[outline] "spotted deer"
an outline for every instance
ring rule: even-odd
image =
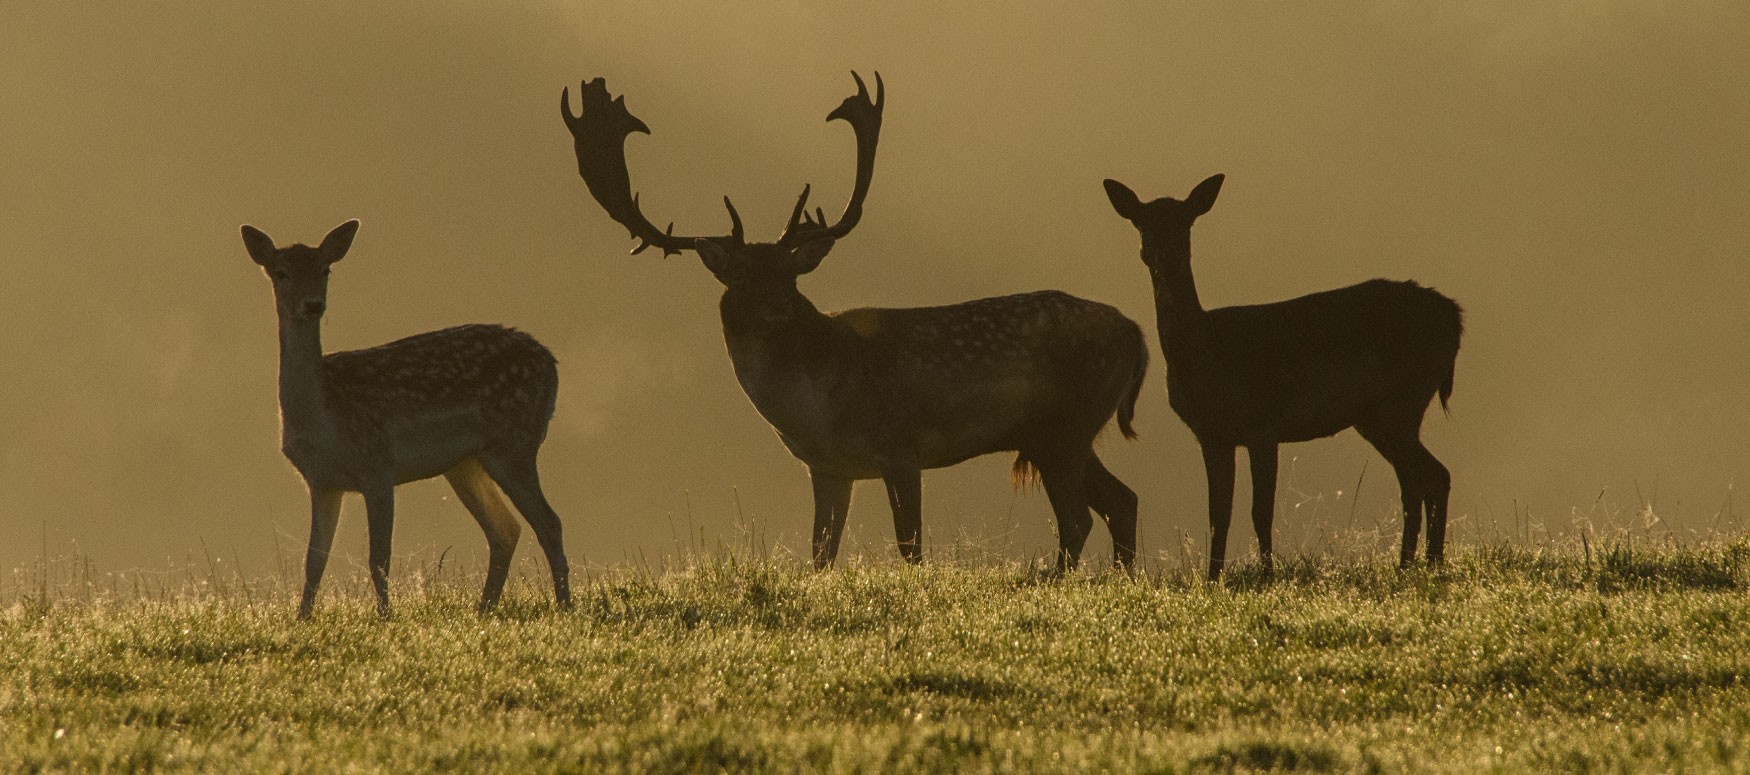
[[[361,492],[367,508],[370,574],[380,616],[390,616],[388,585],[395,486],[443,474],[486,534],[490,551],[488,573],[478,610],[484,613],[497,604],[521,529],[497,492],[501,489],[533,528],[550,566],[558,605],[569,607],[568,563],[563,548],[560,521],[542,492],[535,460],[553,413],[557,387],[556,361],[549,351],[526,333],[494,325],[465,325],[416,335],[372,348],[323,354],[320,337],[331,266],[347,253],[360,224],[354,219],[334,228],[316,248],[299,244],[278,248],[266,234],[246,224],[240,228],[247,251],[272,280],[278,318],[283,452],[304,478],[310,494],[312,520],[299,618],[309,618],[329,555],[344,492]]]
[[[1129,188],[1110,178],[1103,183],[1113,208],[1141,233],[1141,255],[1153,282],[1160,339],[1166,363],[1169,402],[1200,442],[1206,470],[1211,543],[1208,577],[1215,581],[1222,571],[1232,506],[1236,446],[1247,447],[1253,482],[1252,516],[1264,572],[1273,570],[1271,539],[1279,444],[1327,437],[1353,426],[1393,467],[1400,485],[1404,522],[1400,565],[1412,566],[1424,510],[1427,518],[1428,561],[1442,563],[1450,473],[1418,439],[1429,401],[1437,394],[1444,408],[1451,394],[1462,326],[1462,310],[1452,299],[1415,283],[1379,279],[1276,303],[1203,309],[1190,267],[1190,230],[1194,220],[1211,209],[1225,176],[1217,174],[1197,185],[1184,201],[1164,197],[1144,204]]]
[[[1090,506],[1104,518],[1113,538],[1115,562],[1127,566],[1134,560],[1137,501],[1134,493],[1106,469],[1091,448],[1094,438],[1114,415],[1125,437],[1134,437],[1131,420],[1147,364],[1147,349],[1139,327],[1112,307],[1049,290],[937,307],[820,312],[797,288],[798,277],[811,271],[859,222],[872,176],[885,92],[878,74],[875,100],[855,73],[858,91],[826,116],[848,122],[857,138],[856,175],[851,198],[836,223],[806,211],[809,188],[805,187],[780,238],[770,243],[747,242],[737,210],[725,196],[733,230],[727,235],[688,238],[655,228],[644,216],[630,186],[623,145],[630,132],[650,132],[598,78],[582,84],[580,114],[572,114],[568,89],[562,93],[562,113],[574,140],[579,172],[599,206],[640,241],[633,253],[655,246],[666,256],[692,250],[725,288],[719,304],[725,342],[740,386],[792,454],[808,466],[814,494],[813,562],[822,569],[836,558],[855,479],[883,479],[902,557],[910,563],[921,562],[921,472],[997,451],[1018,451],[1013,469],[1018,483],[1035,475],[1042,481],[1058,521],[1058,570],[1075,568],[1091,527]]]

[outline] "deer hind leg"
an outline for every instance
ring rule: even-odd
[[[547,560],[553,580],[556,606],[565,611],[570,608],[569,566],[564,547],[562,526],[559,517],[545,498],[534,454],[500,454],[482,453],[479,457],[479,464],[504,493],[532,528]]]
[[[1266,577],[1274,574],[1272,530],[1278,470],[1278,444],[1248,445],[1247,450],[1253,489],[1251,508],[1252,520],[1258,543],[1261,568]]]
[[[1066,458],[1030,456],[1039,470],[1042,482],[1054,511],[1057,523],[1060,549],[1056,559],[1056,569],[1060,574],[1075,569],[1079,563],[1079,557],[1092,527],[1092,518],[1089,512],[1088,476],[1090,453]]]
[[[371,581],[376,595],[379,618],[390,619],[391,613],[388,591],[388,577],[390,572],[395,503],[393,483],[387,483],[367,490],[363,493],[367,509],[368,559]]]
[[[920,468],[888,471],[883,477],[893,515],[898,549],[906,562],[914,565],[922,563],[921,472]]]
[[[1416,447],[1422,459],[1422,471],[1423,481],[1422,494],[1427,517],[1427,560],[1432,567],[1444,563],[1444,547],[1447,522],[1447,508],[1451,486],[1450,471],[1418,441]]]
[[[824,569],[832,564],[836,558],[851,498],[853,481],[848,478],[833,476],[811,469],[815,513],[812,546],[814,567],[818,570]]]
[[[319,585],[329,558],[340,514],[343,491],[336,489],[327,489],[310,486],[312,522],[305,562],[305,582],[297,618],[304,621],[310,617]]]
[[[1415,425],[1407,436],[1399,427],[1371,424],[1356,426],[1358,432],[1373,445],[1392,467],[1399,482],[1404,524],[1400,557],[1400,569],[1413,566],[1422,520],[1423,505],[1426,499],[1426,489],[1423,458],[1431,458],[1420,445],[1415,436]]]
[[[1138,505],[1138,499],[1135,493],[1107,469],[1098,458],[1090,453],[1085,474],[1086,497],[1089,504],[1105,521],[1112,536],[1115,566],[1126,569],[1132,566],[1135,560]]]
[[[520,526],[477,460],[470,456],[445,473],[446,478],[463,504],[481,527],[486,536],[489,547],[489,567],[485,585],[478,607],[479,613],[485,613],[496,606],[509,572],[514,551],[520,536]]]
[[[1235,445],[1202,443],[1202,451],[1206,472],[1210,529],[1211,533],[1208,577],[1209,581],[1217,581],[1223,569],[1229,528],[1231,520],[1235,469]]]

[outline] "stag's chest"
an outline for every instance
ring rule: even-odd
[[[361,484],[357,475],[357,454],[349,445],[344,444],[332,424],[327,422],[312,423],[285,423],[282,427],[281,451],[306,481],[315,486],[356,490]]]
[[[396,434],[390,431],[391,419],[380,412],[356,411],[333,411],[331,399],[329,411],[315,412],[290,411],[282,406],[281,451],[309,484],[330,488],[357,491],[369,485],[394,484],[437,474],[441,469],[415,478],[401,475]]]
[[[822,437],[832,433],[839,417],[843,382],[835,371],[820,363],[799,356],[792,344],[760,338],[728,336],[726,342],[737,379],[744,392],[764,418],[787,436],[807,439]]]
[[[726,334],[726,342],[738,382],[754,407],[775,430],[792,454],[811,466],[849,475],[876,475],[880,458],[875,430],[868,421],[877,414],[868,405],[870,395],[856,375],[853,362],[807,343]]]
[[[1234,412],[1240,405],[1237,386],[1204,364],[1169,361],[1166,365],[1167,396],[1169,404],[1182,421],[1200,438],[1213,438],[1235,423]]]

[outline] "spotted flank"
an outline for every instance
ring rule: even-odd
[[[518,442],[539,444],[554,410],[558,382],[556,360],[549,350],[526,333],[498,325],[470,324],[415,335],[371,348],[330,353],[321,360],[328,397],[336,411],[357,423],[449,405],[478,406],[488,426]]]

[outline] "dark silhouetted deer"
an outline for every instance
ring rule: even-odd
[[[1443,407],[1452,393],[1455,361],[1462,331],[1462,313],[1455,301],[1417,283],[1376,280],[1276,303],[1205,310],[1199,300],[1190,265],[1190,230],[1195,219],[1211,209],[1224,179],[1219,173],[1198,184],[1184,201],[1164,197],[1144,204],[1127,186],[1110,179],[1103,181],[1112,206],[1142,234],[1141,258],[1151,272],[1171,405],[1199,439],[1206,468],[1211,539],[1209,578],[1217,579],[1223,567],[1232,504],[1236,446],[1247,447],[1253,481],[1252,515],[1264,571],[1273,570],[1271,535],[1279,444],[1322,438],[1353,426],[1392,465],[1399,481],[1404,512],[1401,566],[1413,564],[1422,515],[1426,511],[1429,562],[1442,562],[1450,473],[1419,440],[1421,422],[1431,398],[1438,394]]]
[[[1038,473],[1058,519],[1058,569],[1074,568],[1091,527],[1090,506],[1104,518],[1113,537],[1115,562],[1128,566],[1135,555],[1136,496],[1098,460],[1090,444],[1113,414],[1126,437],[1147,364],[1147,348],[1139,327],[1112,307],[1048,290],[937,307],[901,309],[857,309],[823,315],[796,286],[859,221],[873,172],[883,99],[879,77],[873,102],[859,77],[858,91],[827,116],[850,123],[857,141],[856,179],[849,202],[838,221],[828,226],[823,213],[808,214],[806,186],[780,239],[772,243],[747,243],[735,208],[724,198],[733,226],[729,236],[680,237],[649,224],[631,193],[623,146],[628,133],[650,131],[599,78],[581,85],[581,114],[572,115],[568,92],[561,95],[563,116],[573,136],[580,173],[600,207],[641,241],[633,253],[655,246],[666,255],[693,249],[725,288],[719,305],[725,340],[740,386],[790,451],[809,467],[814,493],[813,561],[827,567],[836,556],[854,480],[880,478],[885,482],[901,554],[908,562],[921,562],[921,472],[996,451],[1015,450],[1017,481]]]
[[[332,230],[316,248],[298,244],[278,249],[266,234],[246,224],[241,230],[248,253],[271,278],[278,314],[283,452],[304,478],[310,492],[312,519],[299,619],[308,618],[329,556],[344,492],[361,492],[367,507],[370,573],[381,616],[389,617],[388,585],[395,485],[443,474],[483,529],[489,542],[489,570],[479,606],[481,613],[493,608],[501,593],[521,528],[498,494],[497,484],[532,526],[550,565],[558,605],[569,607],[568,563],[563,548],[560,521],[542,493],[535,460],[553,413],[557,387],[556,359],[528,334],[493,325],[468,325],[420,334],[369,349],[323,354],[319,337],[331,265],[346,255],[360,223],[353,219]]]

